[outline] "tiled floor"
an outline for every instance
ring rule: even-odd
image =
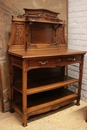
[[[87,107],[87,103],[81,100],[80,106],[77,106],[73,104],[73,103],[69,105],[55,111],[53,111],[43,114],[33,117],[31,117],[28,121],[28,125],[27,127],[23,127],[22,124],[22,120],[21,116],[17,113],[16,112],[11,114],[10,112],[2,113],[0,111],[0,130],[87,130],[87,123],[85,121],[85,116]]]

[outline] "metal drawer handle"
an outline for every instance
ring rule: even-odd
[[[70,58],[67,60],[71,61],[75,61],[77,59],[75,58]]]
[[[59,62],[61,62],[61,59],[58,59]]]
[[[42,65],[45,65],[48,61],[43,62],[41,61],[38,62]]]
[[[57,59],[58,62],[61,62],[61,59]]]

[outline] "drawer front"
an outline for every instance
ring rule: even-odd
[[[58,65],[64,65],[77,63],[81,62],[81,56],[64,56],[66,57],[62,57],[50,58],[46,58],[32,59],[26,61],[26,67],[35,68],[39,68],[52,67],[56,67]]]
[[[57,60],[57,64],[62,65],[72,64],[76,63],[80,63],[81,61],[81,56],[68,56],[64,57],[58,57]]]
[[[41,58],[39,59],[32,59],[27,61],[27,67],[34,68],[39,68],[37,67],[41,68],[50,67],[54,67],[58,64],[56,62],[56,58],[52,59],[53,58]]]

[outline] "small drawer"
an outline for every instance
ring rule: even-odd
[[[77,63],[81,62],[81,56],[67,56],[63,57],[58,57],[57,60],[57,64],[64,64],[62,65],[70,64]]]
[[[55,59],[51,58],[46,59],[48,58],[44,59],[46,58],[41,58],[39,59],[35,59],[27,60],[26,63],[27,67],[36,68],[41,67],[45,68],[43,67],[55,67],[56,65],[56,59],[54,58]]]

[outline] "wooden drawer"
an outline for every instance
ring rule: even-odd
[[[63,57],[58,57],[57,60],[57,64],[60,65],[72,64],[76,63],[80,63],[81,61],[81,56],[67,56]]]
[[[58,64],[56,62],[56,58],[52,59],[54,58],[43,58],[39,59],[35,59],[27,60],[26,63],[27,66],[26,67],[36,68],[40,67],[41,68],[50,67],[54,67]]]
[[[77,63],[81,62],[81,56],[64,56],[66,57],[62,57],[50,58],[42,58],[34,59],[26,60],[26,67],[35,68],[41,68],[50,67],[54,67],[58,65],[64,65]]]

